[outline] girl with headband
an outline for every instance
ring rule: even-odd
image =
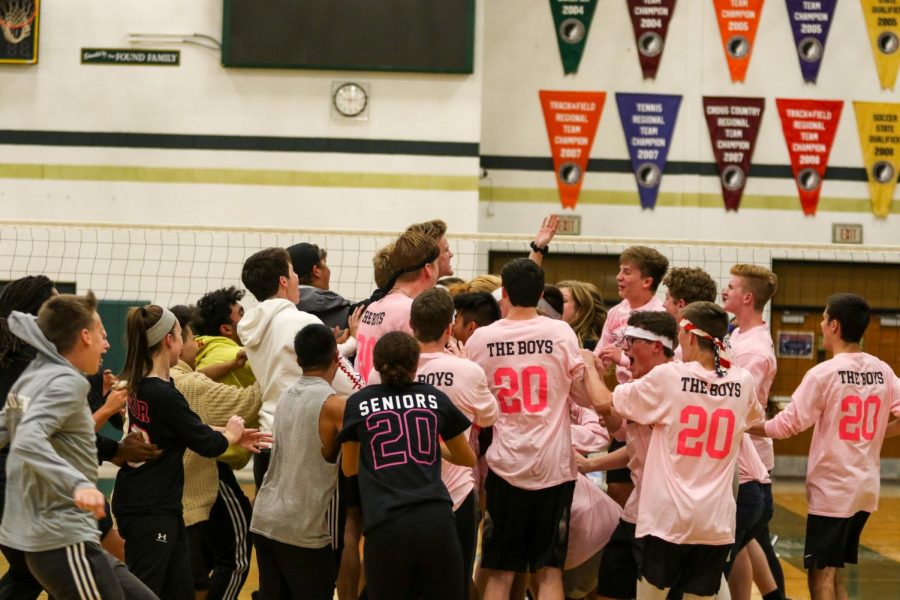
[[[188,541],[182,517],[182,500],[184,480],[183,457],[186,447],[205,457],[217,457],[233,444],[258,453],[260,444],[271,442],[271,436],[252,429],[245,429],[241,418],[233,415],[225,428],[212,428],[203,424],[174,385],[170,376],[170,368],[177,364],[182,345],[181,327],[173,313],[164,307],[149,305],[129,310],[127,321],[128,350],[122,378],[127,382],[129,431],[140,431],[147,442],[156,444],[162,452],[161,457],[148,462],[124,464],[117,474],[113,499],[113,508],[125,546],[125,557],[130,570],[161,598],[176,600],[191,600],[194,596]]]

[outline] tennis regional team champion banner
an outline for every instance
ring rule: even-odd
[[[818,75],[832,21],[837,0],[786,0],[788,13],[803,78],[805,82],[815,83]]]
[[[751,165],[752,155],[764,110],[765,98],[725,97],[703,96],[703,105],[721,185],[726,210],[738,210]]]
[[[668,151],[682,97],[678,95],[616,93],[616,100],[630,156],[632,168],[635,175],[642,208],[652,210],[655,206],[663,173],[665,169]]]
[[[879,217],[886,218],[889,214],[900,167],[900,104],[884,103],[854,102],[857,123],[872,204],[874,213]]]
[[[843,101],[792,99],[777,98],[776,103],[781,120],[783,132],[790,156],[792,170],[802,207],[805,215],[815,215],[831,149],[843,106]]]
[[[539,93],[552,154],[555,174],[562,206],[566,208],[575,208],[582,184],[595,134],[602,112],[606,96],[604,92],[545,91]]]
[[[732,82],[743,82],[750,60],[764,0],[713,0],[723,46]]]
[[[576,73],[581,60],[596,4],[596,0],[549,0],[557,37],[558,44],[565,74]]]
[[[655,79],[665,46],[665,41],[670,21],[677,0],[628,0],[628,10],[630,15],[642,71],[644,79]]]
[[[895,0],[861,0],[867,29],[880,83],[882,89],[893,89],[900,64],[900,4]]]

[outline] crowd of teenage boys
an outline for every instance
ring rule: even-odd
[[[773,442],[814,427],[806,481],[809,510],[803,559],[813,599],[846,598],[841,568],[857,561],[860,533],[879,500],[879,452],[884,438],[900,432],[900,382],[889,365],[861,349],[871,310],[864,298],[848,292],[824,298],[821,337],[832,357],[809,370],[782,412],[768,402],[777,364],[764,309],[778,289],[776,275],[760,265],[735,264],[721,295],[711,275],[696,267],[670,267],[667,258],[646,245],[626,248],[619,259],[617,303],[608,312],[595,284],[568,279],[548,286],[541,265],[556,231],[556,217],[546,218],[532,243],[530,256],[508,261],[501,273],[465,281],[454,276],[446,225],[438,220],[411,226],[374,256],[375,293],[357,304],[331,291],[326,249],[305,243],[259,251],[244,261],[240,283],[257,301],[245,310],[237,286],[211,291],[191,305],[134,307],[128,313],[125,368],[116,375],[100,366],[109,345],[94,295],[58,294],[49,278],[36,274],[9,283],[0,295],[0,476],[0,548],[10,567],[0,581],[0,598],[88,598],[237,599],[256,555],[260,599],[414,599],[713,598],[749,599],[754,584],[765,600],[786,598],[784,575],[771,543]],[[111,505],[97,488],[99,463],[118,464]],[[251,503],[234,474],[252,460],[256,492]],[[119,443],[95,433],[107,423],[125,434]],[[588,473],[606,472],[602,488]]]

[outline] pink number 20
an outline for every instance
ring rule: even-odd
[[[716,459],[723,459],[730,454],[735,426],[735,417],[732,411],[724,408],[715,409],[710,415],[702,406],[692,405],[683,408],[680,415],[680,423],[688,426],[679,432],[677,450],[678,455],[700,457],[704,450],[709,457]],[[723,442],[719,448],[719,433],[723,424],[726,429]]]

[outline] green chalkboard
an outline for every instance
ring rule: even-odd
[[[458,73],[473,73],[475,0],[255,0],[224,0],[222,64],[227,67],[285,68]]]

